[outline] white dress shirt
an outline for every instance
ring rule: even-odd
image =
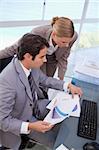
[[[52,42],[52,36],[50,36],[49,43],[50,47],[48,48],[47,53],[49,55],[51,55],[57,50],[58,46],[59,45],[54,46]]]

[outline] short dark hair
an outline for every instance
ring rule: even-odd
[[[21,39],[19,43],[17,54],[19,60],[23,60],[24,59],[24,55],[27,53],[28,53],[33,56],[33,60],[38,53],[39,55],[39,51],[44,48],[47,47],[48,49],[49,45],[47,41],[47,40],[42,37],[38,35],[30,34],[32,33],[28,33],[24,35]]]

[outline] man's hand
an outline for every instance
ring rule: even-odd
[[[35,121],[37,122],[29,123],[28,129],[31,130],[33,130],[44,133],[47,131],[48,131],[54,126],[49,123],[42,121]]]
[[[81,89],[81,88],[78,87],[70,83],[69,82],[68,88],[74,98],[74,94],[77,94],[81,97],[83,93]]]

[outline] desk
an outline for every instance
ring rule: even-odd
[[[78,119],[79,118],[73,117],[69,117],[69,118],[64,120],[61,125],[57,138],[55,143],[54,148],[53,150],[55,150],[60,144],[64,144],[66,146],[71,150],[73,149],[71,148],[75,148],[72,150],[83,150],[83,148],[82,148],[84,144],[88,142],[92,142],[92,140],[90,140],[77,136]],[[99,113],[99,86],[92,84],[91,84],[81,81],[74,79],[73,79],[76,84],[76,85],[81,87],[83,91],[83,95],[81,99],[88,99],[93,100],[97,102],[98,102],[98,115]],[[97,136],[96,140],[93,140],[98,143],[99,143],[99,114],[98,116],[97,132]]]

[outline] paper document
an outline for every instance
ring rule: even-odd
[[[72,95],[61,91],[59,92],[58,92],[54,99],[48,104],[47,108],[51,110],[50,111],[45,118],[44,121],[46,121],[52,124],[56,124],[64,120],[64,119],[70,117],[68,116],[72,116],[79,117],[80,115],[80,111],[79,96],[77,95],[75,95],[73,99],[72,96]]]
[[[85,61],[80,65],[76,65],[75,69],[73,70],[75,71],[83,74],[97,78],[99,78],[99,61],[95,60],[96,59],[89,60],[91,59],[85,59]]]
[[[52,124],[53,125],[54,125],[63,121],[66,117],[61,117],[56,111],[55,113],[56,110],[54,108],[50,110],[50,111],[44,119],[44,121],[45,121]]]
[[[62,144],[55,150],[69,150],[67,147]]]

